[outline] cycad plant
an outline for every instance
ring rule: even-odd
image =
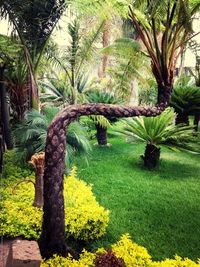
[[[190,85],[179,85],[174,88],[171,99],[170,104],[174,109],[177,114],[176,119],[176,124],[183,123],[187,125],[189,125],[189,115],[195,115],[195,114],[200,112],[200,90],[198,87]]]
[[[94,122],[96,129],[96,136],[98,144],[99,145],[103,145],[103,146],[107,145],[107,130],[111,125],[112,122],[116,121],[115,119],[111,117],[107,117],[99,115],[92,115],[91,118]],[[114,104],[122,104],[123,102],[123,100],[121,99],[115,94],[108,91],[102,90],[94,89],[87,92],[86,95],[89,103],[95,103]]]
[[[198,114],[200,111],[200,88],[195,85],[194,80],[189,77],[185,76],[181,76],[176,82],[176,84],[173,91],[171,99],[170,104],[174,109],[177,114],[176,119],[176,124],[181,123],[185,123],[183,124],[189,125],[189,116]]]
[[[116,131],[127,137],[129,142],[134,142],[134,141],[147,143],[146,144],[145,152],[142,158],[144,162],[144,166],[149,169],[153,169],[159,165],[160,155],[160,146],[164,146],[175,151],[179,151],[181,150],[196,153],[200,153],[200,143],[197,138],[193,137],[193,128],[189,126],[181,125],[174,125],[175,115],[173,109],[167,108],[162,114],[156,117],[140,117],[132,119],[127,119],[123,121],[123,128]]]
[[[31,156],[36,153],[41,152],[45,150],[45,144],[47,133],[48,127],[52,120],[59,111],[59,108],[49,106],[45,108],[41,114],[38,110],[33,110],[27,113],[26,117],[21,123],[17,125],[14,131],[15,147],[18,153],[18,156],[23,160],[30,160]],[[82,153],[86,155],[91,149],[91,147],[85,130],[77,121],[71,125],[67,134],[68,145],[67,162],[70,163],[76,153]]]

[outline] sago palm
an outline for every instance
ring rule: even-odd
[[[186,86],[179,85],[174,88],[171,99],[170,104],[175,110],[177,114],[176,119],[176,124],[182,123],[189,124],[189,115],[194,115],[200,112],[200,88],[199,88],[195,86],[186,85]]]
[[[94,90],[91,90],[86,93],[87,99],[89,103],[95,103],[114,104],[122,104],[123,102],[123,100],[119,98],[116,94],[113,93],[108,91],[102,90],[92,89]],[[90,116],[94,123],[96,128],[96,134],[98,145],[107,145],[107,130],[111,125],[111,124],[114,120],[114,118],[107,116],[107,117],[99,115],[93,115],[91,116]]]
[[[174,126],[175,114],[173,109],[168,108],[160,115],[156,117],[140,117],[132,119],[127,119],[123,121],[122,129],[118,129],[117,132],[127,137],[128,142],[142,142],[146,143],[146,147],[145,152],[142,158],[144,161],[144,166],[150,169],[152,169],[158,166],[160,157],[160,146],[164,146],[175,151],[180,151],[180,150],[192,152],[196,153],[200,152],[200,143],[197,138],[193,137],[193,128],[188,126],[182,125]]]
[[[38,112],[37,110],[33,110],[27,113],[26,117],[21,123],[17,125],[16,129],[14,131],[15,147],[20,158],[26,160],[30,160],[31,156],[36,153],[41,152],[45,150],[45,144],[47,133],[48,127],[52,120],[59,111],[59,109],[54,107],[45,107],[42,113]],[[67,134],[68,146],[68,151],[67,158],[68,164],[72,160],[76,153],[82,153],[86,155],[91,149],[91,148],[86,132],[82,126],[77,122],[76,122],[71,125]]]

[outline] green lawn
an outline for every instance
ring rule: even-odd
[[[144,145],[133,145],[127,144],[122,140],[117,138],[108,140],[112,143],[112,147],[106,148],[95,147],[89,158],[89,166],[86,166],[85,162],[79,159],[76,164],[78,168],[78,177],[94,185],[93,190],[99,202],[105,207],[111,211],[110,216],[110,223],[105,236],[99,240],[92,243],[92,248],[99,246],[108,246],[118,240],[123,233],[129,233],[135,242],[146,247],[155,260],[167,257],[172,257],[176,254],[196,260],[200,255],[200,156],[183,153],[175,153],[162,148],[161,155],[161,165],[158,171],[149,171],[142,168],[140,157],[144,150]]]

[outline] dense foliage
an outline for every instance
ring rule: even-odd
[[[121,236],[121,238],[116,244],[112,245],[112,250],[115,256],[124,260],[126,267],[131,267],[135,266],[140,267],[199,267],[200,262],[196,263],[188,258],[183,259],[177,256],[173,259],[167,259],[159,262],[153,261],[147,250],[145,248],[138,245],[133,242],[128,234]],[[70,256],[66,258],[58,257],[60,256],[55,256],[47,261],[42,263],[41,267],[53,267],[57,266],[64,267],[68,266],[71,267],[94,267],[95,263],[96,253],[87,252],[85,249],[81,255],[79,260],[73,260]],[[105,249],[99,249],[97,252],[97,256],[101,252],[102,254],[105,253]],[[124,266],[122,265],[116,265],[100,265],[103,266]]]
[[[84,182],[76,178],[75,168],[69,177],[66,178],[64,188],[66,219],[65,217],[66,229],[66,233],[67,237],[71,237],[82,240],[96,239],[104,234],[109,220],[108,211],[98,204],[92,192],[92,188]],[[31,185],[24,182],[16,187],[14,187],[16,180],[10,183],[5,189],[1,188],[1,192],[3,196],[3,201],[1,205],[0,224],[0,234],[3,236],[7,236],[11,237],[22,236],[28,239],[38,239],[40,235],[41,231],[42,210],[35,207],[33,207],[34,191],[34,187]],[[29,178],[33,180],[33,177]]]
[[[26,114],[26,118],[20,123],[16,127],[14,131],[15,147],[18,154],[18,157],[24,160],[30,160],[31,156],[35,153],[40,152],[45,150],[45,144],[48,127],[51,122],[55,116],[59,112],[59,108],[53,107],[54,106],[49,106],[44,108],[42,112],[35,110],[30,111]],[[75,123],[71,124],[67,133],[67,157],[68,163],[72,159],[76,152],[80,154],[82,153],[86,155],[91,149],[91,147],[85,129],[77,122],[73,122]]]

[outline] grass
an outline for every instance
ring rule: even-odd
[[[161,153],[161,165],[159,169],[154,171],[150,171],[143,169],[140,157],[144,150],[144,145],[134,145],[126,144],[122,139],[116,138],[110,140],[113,146],[109,148],[95,147],[90,157],[88,167],[80,158],[76,163],[78,170],[78,177],[94,185],[93,191],[98,201],[105,207],[111,211],[110,216],[110,222],[106,235],[102,238],[90,244],[91,248],[94,248],[102,246],[107,247],[118,240],[123,233],[129,233],[134,241],[139,244],[146,247],[155,260],[159,260],[168,257],[173,257],[175,254],[195,260],[200,257],[200,171],[199,156],[183,153],[176,153],[162,148]]]

